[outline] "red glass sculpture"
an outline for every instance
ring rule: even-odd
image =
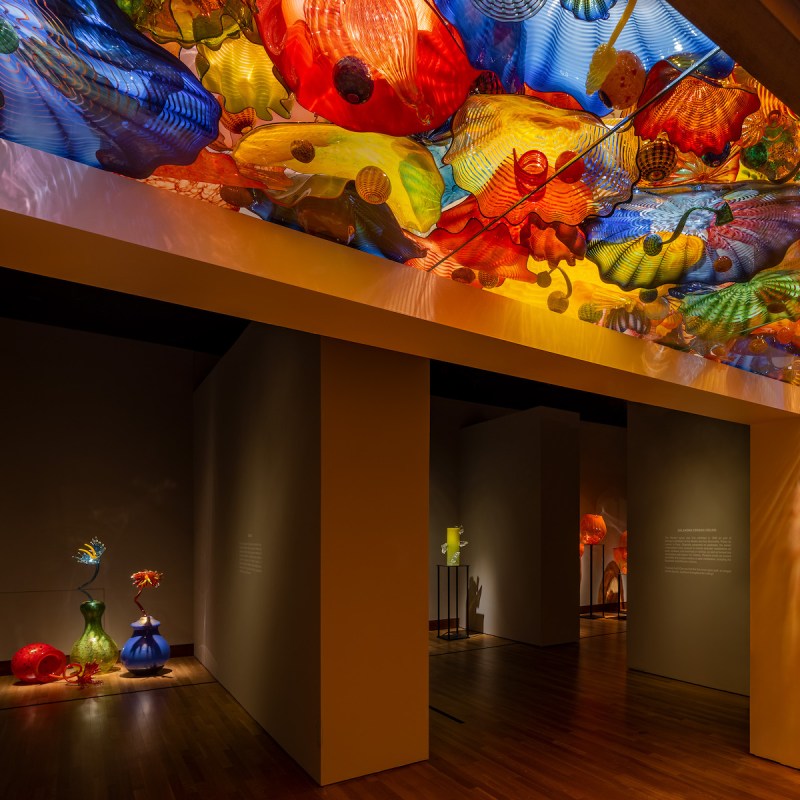
[[[256,20],[265,48],[286,83],[302,106],[342,127],[352,130],[405,135],[437,128],[463,103],[480,72],[469,64],[460,34],[425,0],[309,0],[302,4],[291,4],[276,0],[261,3]]]
[[[103,682],[94,677],[100,670],[100,664],[96,662],[90,662],[83,664],[76,662],[72,662],[66,666],[62,677],[65,682],[76,685],[82,689],[90,685],[99,685]]]
[[[641,110],[634,119],[634,128],[637,134],[646,139],[655,139],[663,132],[679,150],[692,152],[700,155],[724,153],[726,146],[740,138],[744,119],[758,109],[760,102],[756,94],[741,88],[724,86],[709,79],[688,76],[653,104]],[[639,107],[643,106],[679,75],[679,70],[665,60],[654,65],[648,75],[644,90],[639,100]]]
[[[586,250],[586,242],[584,233],[580,227],[568,225],[560,222],[545,223],[535,214],[531,212],[526,223],[522,228],[520,236],[520,243],[528,248],[532,257],[538,261],[546,261],[550,267],[555,267],[564,260],[569,266],[575,266],[576,260],[584,257]]]
[[[613,548],[614,559],[619,567],[621,574],[628,574],[628,570],[627,561],[628,557],[627,548],[627,530],[621,534],[619,541],[618,546]]]
[[[11,665],[12,671],[18,680],[28,683],[47,683],[61,679],[66,663],[66,657],[63,652],[48,644],[42,643],[33,643],[23,647],[13,655]]]
[[[580,542],[585,545],[594,545],[602,543],[606,537],[607,531],[606,524],[601,514],[584,514],[580,523]]]

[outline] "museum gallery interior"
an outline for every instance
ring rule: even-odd
[[[800,93],[792,65],[800,54],[800,13],[790,0],[237,0],[0,0],[0,357],[4,455],[1,463],[0,793],[4,797],[600,798],[781,798],[800,796],[800,203]]]

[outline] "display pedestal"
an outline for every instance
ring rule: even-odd
[[[469,586],[469,565],[463,564],[455,566],[441,565],[437,566],[437,637],[448,640],[469,638],[468,602]],[[460,593],[460,581],[459,576],[461,569],[466,571],[464,586],[464,630],[460,629],[458,612]],[[442,570],[446,570],[446,628],[442,624],[441,609]],[[456,614],[454,628],[452,623],[451,607]]]
[[[590,588],[589,592],[590,598],[588,615],[580,615],[586,619],[590,619],[605,618],[604,603],[601,606],[601,615],[594,614],[593,593],[593,549],[595,545],[590,544],[588,545],[590,556],[589,576],[590,584]],[[604,543],[600,545],[602,549],[602,559],[601,564],[605,565],[605,546]]]

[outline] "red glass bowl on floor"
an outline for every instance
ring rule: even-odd
[[[35,643],[24,646],[16,652],[12,658],[11,665],[12,671],[18,680],[28,683],[48,683],[60,678],[66,664],[66,657],[63,652],[48,644],[42,643]]]

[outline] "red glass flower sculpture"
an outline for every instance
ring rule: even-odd
[[[63,679],[68,683],[76,685],[80,688],[90,685],[98,685],[102,683],[102,680],[97,680],[93,677],[100,671],[100,664],[96,662],[90,662],[83,664],[74,662],[67,665],[64,670]]]
[[[131,575],[131,579],[135,587],[139,590],[134,599],[134,601],[141,611],[143,617],[148,617],[147,613],[139,602],[139,598],[145,588],[157,588],[160,584],[163,573],[152,570],[145,570],[136,572]]]

